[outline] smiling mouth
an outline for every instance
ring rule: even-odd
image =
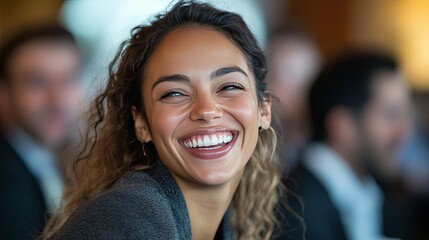
[[[223,131],[210,134],[196,134],[181,140],[181,144],[185,149],[188,152],[195,157],[202,159],[212,159],[221,157],[227,154],[232,148],[236,140],[238,135],[238,131]]]
[[[224,145],[232,141],[233,139],[233,134],[230,132],[220,132],[222,133],[218,133],[207,135],[197,135],[183,141],[185,147],[192,148],[211,148]]]

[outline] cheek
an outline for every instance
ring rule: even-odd
[[[369,139],[368,139],[371,143],[377,147],[383,147],[388,144],[392,130],[390,124],[385,121],[380,117],[376,116],[372,116],[374,117],[369,118],[366,125],[366,132],[369,137]]]
[[[151,134],[155,142],[170,139],[178,125],[182,122],[185,117],[186,119],[187,112],[185,108],[170,106],[159,106],[153,108],[149,115],[153,116],[149,121],[151,124],[151,131],[158,134]]]
[[[15,89],[12,93],[11,98],[12,109],[17,112],[24,115],[31,115],[38,112],[43,106],[45,101],[44,99],[45,94],[42,93],[44,92],[38,91],[33,91],[26,89],[21,89],[23,88],[19,89]]]
[[[81,89],[79,85],[74,85],[64,90],[64,95],[66,95],[66,102],[67,106],[72,108],[76,109],[80,108],[80,105],[82,101],[82,98]]]
[[[234,99],[235,100],[225,101],[222,105],[225,112],[232,116],[244,129],[246,131],[253,129],[257,130],[259,125],[258,122],[258,105],[256,100],[250,96],[243,97]]]
[[[259,125],[258,108],[258,104],[256,100],[252,98],[244,99],[232,101],[225,105],[225,112],[232,116],[237,123],[243,128],[242,131],[243,136],[242,137],[242,159],[244,159],[243,164],[247,163],[247,161],[253,153],[257,143],[258,139],[258,129]]]

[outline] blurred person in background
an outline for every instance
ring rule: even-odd
[[[429,193],[429,119],[429,92],[417,92],[413,94],[415,102],[416,112],[413,126],[413,130],[411,135],[404,145],[404,146],[400,153],[403,167],[403,171],[405,176],[408,188],[413,192],[421,194]]]
[[[395,61],[387,55],[369,51],[362,51],[345,55],[325,67],[312,85],[309,94],[309,101],[312,130],[312,142],[307,146],[297,167],[286,180],[286,185],[300,196],[300,200],[289,198],[291,207],[303,217],[307,228],[305,234],[307,240],[330,240],[335,239],[368,240],[379,239],[383,236],[407,239],[398,228],[394,234],[383,231],[396,221],[400,221],[397,227],[404,229],[408,219],[396,209],[393,214],[391,206],[383,205],[389,201],[378,183],[389,182],[398,177],[399,165],[395,155],[409,132],[410,117],[410,103],[408,89]],[[294,239],[286,237],[286,233],[279,239]],[[397,217],[394,219],[387,219],[382,216]]]
[[[298,154],[305,143],[308,139],[308,123],[306,97],[307,90],[312,81],[319,70],[320,60],[320,56],[318,50],[309,34],[303,30],[295,26],[289,26],[274,34],[270,39],[268,49],[270,60],[269,70],[267,75],[268,89],[280,100],[274,102],[274,108],[281,110],[276,113],[277,121],[274,122],[276,130],[280,133],[279,143],[281,147],[281,163],[283,168],[287,170],[297,162]]]
[[[425,126],[425,123],[420,122],[416,122],[413,127],[412,131],[412,135],[406,142],[400,152],[401,156],[401,160],[403,168],[403,173],[405,180],[406,186],[410,191],[418,193],[429,193],[429,136],[428,134],[429,126]]]
[[[414,239],[429,239],[429,111],[428,107],[429,103],[429,92],[422,91],[413,93],[416,110],[412,133],[403,146],[400,152],[400,155],[402,174],[404,178],[404,186],[407,191],[411,205],[413,223],[412,228]]]
[[[44,227],[45,221],[56,209],[63,191],[63,179],[60,168],[59,154],[71,139],[79,110],[80,86],[78,75],[80,68],[80,58],[74,38],[66,29],[57,26],[35,28],[24,32],[12,39],[2,47],[0,54],[0,125],[1,129],[0,140],[0,239],[34,239]]]

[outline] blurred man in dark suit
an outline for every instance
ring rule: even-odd
[[[305,235],[307,240],[339,240],[343,239],[356,240],[371,240],[380,239],[384,236],[389,237],[402,237],[385,231],[387,222],[392,219],[385,219],[385,195],[378,180],[389,181],[396,178],[399,172],[399,166],[396,156],[401,144],[408,135],[410,123],[410,103],[408,89],[395,61],[388,56],[368,51],[352,53],[341,57],[325,67],[316,79],[310,90],[309,100],[312,130],[312,142],[306,147],[298,166],[285,181],[287,186],[299,195],[301,199],[289,197],[289,203],[293,210],[303,217],[307,228]],[[387,215],[400,217],[405,216],[398,213]],[[289,239],[284,234],[280,239]],[[288,223],[297,226],[293,221]]]
[[[58,206],[63,189],[63,181],[59,165],[58,154],[68,141],[74,128],[79,110],[80,92],[80,84],[78,78],[78,74],[80,67],[80,58],[74,38],[69,32],[61,27],[44,27],[22,33],[3,46],[0,53],[0,125],[1,129],[0,140],[0,239],[34,239],[43,228],[46,219]]]

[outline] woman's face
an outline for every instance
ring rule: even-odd
[[[145,74],[143,84],[143,97],[147,123],[142,116],[133,110],[136,126],[137,137],[144,142],[153,141],[161,160],[171,172],[176,179],[207,185],[219,185],[227,182],[235,176],[240,177],[246,164],[254,151],[258,137],[258,127],[268,128],[270,123],[270,102],[265,102],[259,107],[257,99],[254,76],[248,67],[246,60],[242,52],[220,32],[202,27],[184,27],[173,30],[165,37],[154,52],[144,70]]]

